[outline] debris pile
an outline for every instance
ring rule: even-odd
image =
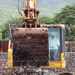
[[[7,53],[2,53],[1,51],[0,56],[0,75],[16,75],[22,72],[24,72],[25,66],[24,68],[18,67],[20,68],[10,69],[8,68],[7,63]],[[55,71],[62,72],[75,72],[75,52],[66,52],[65,54],[67,62],[67,66],[66,69],[65,69],[61,70],[63,69],[57,70],[54,71],[57,72]]]
[[[7,53],[5,53],[1,52],[0,55],[0,75],[4,75],[8,73],[9,74],[11,70],[9,68],[8,70],[7,63]]]
[[[75,72],[75,52],[66,52],[65,54],[66,58],[66,62],[67,66],[66,65],[66,70]]]

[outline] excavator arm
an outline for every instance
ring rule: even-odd
[[[26,9],[23,10],[23,16],[22,27],[39,27],[38,17],[39,11],[35,9],[35,8],[37,4],[37,0],[26,0]]]
[[[26,8],[33,8],[34,9],[35,8],[37,4],[37,0],[26,0]]]

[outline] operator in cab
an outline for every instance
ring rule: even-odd
[[[59,60],[59,52],[60,46],[60,42],[58,38],[56,33],[52,32],[50,32],[49,37],[49,47],[51,60]]]
[[[50,50],[58,50],[58,49],[60,45],[58,38],[57,38],[55,33],[52,32],[49,37],[50,41],[49,39],[50,47],[49,46]]]

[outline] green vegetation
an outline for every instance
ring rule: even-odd
[[[13,18],[20,17],[20,14],[19,16],[18,11],[16,7],[5,5],[1,5],[0,3],[0,25],[2,25],[8,21],[9,20]]]
[[[71,5],[67,5],[63,8],[62,9],[60,13],[57,13],[55,17],[54,18],[54,22],[56,23],[60,23],[64,24],[69,27],[71,28],[71,34],[67,34],[66,39],[67,40],[75,40],[75,4]]]
[[[39,20],[40,23],[43,24],[53,24],[54,22],[54,20],[52,18],[48,17],[41,17]]]
[[[66,24],[69,26],[71,26],[75,25],[75,4],[73,5],[67,5],[63,8],[62,9],[60,13],[56,14],[55,18],[54,16],[55,22],[55,23],[59,23]]]
[[[0,33],[0,40],[2,40],[2,33]]]
[[[9,24],[15,24],[17,26],[21,26],[22,22],[22,19],[20,18],[14,18],[16,19],[12,19],[6,22],[4,27],[2,29],[3,39],[9,39],[10,38],[9,31]]]

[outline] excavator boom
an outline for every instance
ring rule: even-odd
[[[34,9],[35,8],[37,4],[37,0],[26,0],[26,8],[33,8]]]

